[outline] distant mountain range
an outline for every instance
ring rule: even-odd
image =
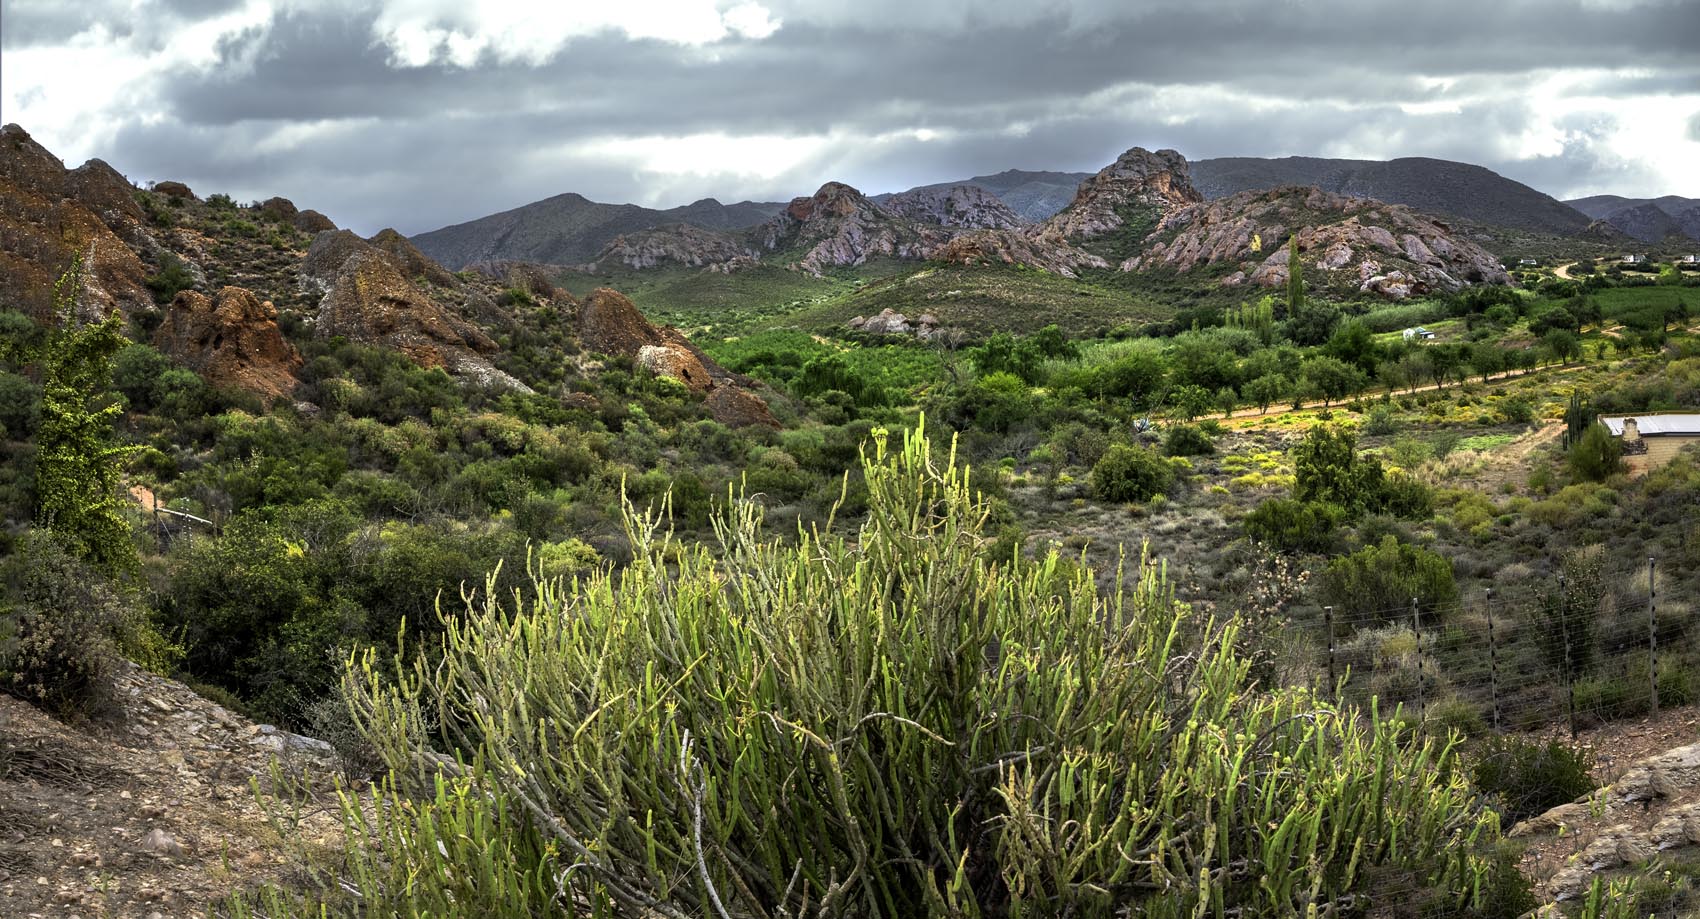
[[[1575,235],[1587,228],[1590,218],[1550,196],[1480,166],[1431,158],[1406,158],[1378,161],[1292,157],[1273,159],[1235,157],[1202,160],[1192,165],[1195,184],[1208,199],[1287,185],[1308,185],[1339,194],[1372,198],[1388,203],[1401,204],[1446,218],[1563,236]]]
[[[424,253],[454,271],[483,262],[529,262],[572,266],[592,260],[617,236],[669,224],[686,224],[707,229],[732,229],[754,226],[778,214],[787,205],[779,202],[738,202],[729,206],[709,197],[687,205],[661,210],[629,204],[595,203],[576,193],[567,193],[478,219],[413,236],[411,241]]]
[[[1568,206],[1641,242],[1658,243],[1672,236],[1686,237],[1693,240],[1700,240],[1700,200],[1671,195],[1653,199],[1634,199],[1613,195],[1599,195],[1565,201]]]
[[[1700,200],[1669,196],[1653,200],[1604,195],[1564,202],[1478,165],[1420,157],[1382,161],[1297,157],[1271,158],[1231,157],[1190,162],[1191,185],[1207,200],[1295,186],[1314,187],[1328,193],[1403,205],[1444,220],[1553,236],[1622,240],[1624,236],[1651,243],[1682,235],[1700,241]],[[681,225],[707,231],[751,230],[782,216],[787,203],[746,201],[728,205],[711,198],[663,211],[629,204],[599,204],[576,194],[563,194],[504,212],[412,237],[421,251],[454,270],[485,262],[520,261],[561,265],[619,262],[631,265],[725,263],[725,252],[755,253],[761,246],[743,238],[719,241],[677,228]],[[1092,173],[1008,170],[867,197],[885,218],[965,230],[1008,230],[1045,223],[1069,207]]]
[[[1024,220],[1034,223],[1044,221],[1059,212],[1070,203],[1081,183],[1091,177],[1092,173],[1074,172],[1026,171],[1010,169],[993,175],[976,176],[963,180],[931,184],[910,189],[904,195],[945,190],[962,186],[978,187],[992,193]],[[873,196],[874,202],[883,204],[898,195],[889,193]]]

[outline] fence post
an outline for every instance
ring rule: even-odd
[[[1495,731],[1500,730],[1500,709],[1497,682],[1497,648],[1494,625],[1493,588],[1486,588],[1487,625],[1490,650],[1490,694],[1492,706],[1492,726]]]
[[[1564,658],[1563,663],[1563,676],[1566,688],[1569,731],[1573,741],[1578,735],[1575,708],[1574,684],[1572,677],[1572,655],[1571,634],[1568,623],[1569,619],[1568,592],[1566,581],[1562,573],[1558,576],[1561,591],[1560,624],[1563,641]]]
[[[1332,700],[1338,705],[1335,648],[1335,636],[1332,620],[1333,606],[1324,606],[1325,628],[1327,635],[1328,672],[1328,691]]]
[[[1421,723],[1426,717],[1425,692],[1424,688],[1425,670],[1422,651],[1420,625],[1420,616],[1417,596],[1413,597],[1411,607],[1413,636],[1415,640],[1418,673],[1417,694],[1418,719]]]
[[[1660,705],[1658,683],[1656,625],[1656,589],[1655,585],[1656,571],[1656,561],[1654,557],[1649,557],[1648,562],[1649,589],[1648,608],[1649,671],[1651,710],[1655,716],[1659,711]]]

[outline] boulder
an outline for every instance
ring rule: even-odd
[[[707,392],[712,386],[712,381],[707,370],[689,349],[672,343],[657,345],[644,345],[637,351],[636,363],[656,376],[668,377],[680,381],[695,392]]]
[[[729,427],[736,428],[759,426],[776,428],[780,426],[763,399],[748,390],[733,385],[717,385],[705,398],[705,406],[715,420]]]
[[[172,198],[179,198],[185,200],[199,200],[188,186],[181,182],[168,180],[154,183],[152,187],[152,192]]]
[[[298,212],[290,221],[294,227],[304,232],[317,233],[338,229],[332,220],[316,210],[308,209]]]
[[[261,202],[259,209],[261,213],[273,219],[284,222],[293,222],[300,212],[296,205],[288,199],[281,197],[273,197]]]
[[[241,389],[255,394],[269,402],[290,392],[297,384],[295,373],[303,363],[295,348],[284,338],[276,322],[277,311],[269,301],[261,301],[248,289],[226,286],[211,299],[193,290],[180,291],[167,309],[162,323],[154,335],[154,345],[215,385]]]

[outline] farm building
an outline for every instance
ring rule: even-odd
[[[1632,473],[1638,474],[1664,465],[1682,448],[1700,443],[1700,413],[1647,413],[1628,416],[1600,416],[1599,421],[1624,442],[1624,455]]]

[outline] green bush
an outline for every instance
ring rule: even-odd
[[[909,436],[894,454],[880,435],[864,468],[871,510],[856,534],[798,532],[782,543],[762,539],[754,505],[733,506],[717,550],[673,544],[654,521],[629,520],[635,559],[622,573],[599,573],[570,593],[546,582],[509,604],[491,589],[458,617],[445,617],[440,662],[399,660],[393,672],[368,655],[346,677],[357,721],[395,779],[363,799],[343,799],[352,844],[321,868],[312,898],[376,915],[951,916],[1000,915],[1292,915],[1317,902],[1394,903],[1373,881],[1376,870],[1409,872],[1449,910],[1485,907],[1484,893],[1507,883],[1494,815],[1480,810],[1448,747],[1400,739],[1384,721],[1336,712],[1306,691],[1257,689],[1236,647],[1239,626],[1194,620],[1152,564],[1114,597],[1099,595],[1093,575],[1050,557],[1031,564],[986,556],[985,515],[955,462],[930,456],[924,436]],[[445,770],[430,749],[457,753],[463,766]],[[271,915],[294,910],[273,896]]]
[[[1209,455],[1215,453],[1215,445],[1211,437],[1198,427],[1190,425],[1178,425],[1169,429],[1163,440],[1163,452],[1169,456],[1196,456]]]
[[[1379,544],[1331,561],[1320,577],[1320,597],[1350,619],[1359,619],[1375,616],[1393,620],[1407,615],[1414,598],[1424,613],[1434,616],[1456,603],[1458,595],[1451,564],[1446,558],[1420,547],[1402,543],[1395,536],[1385,536]]]
[[[1169,462],[1153,451],[1141,447],[1119,444],[1110,447],[1093,467],[1090,474],[1090,486],[1093,494],[1101,500],[1117,502],[1140,502],[1166,492],[1173,482],[1174,468]]]
[[[1554,807],[1574,801],[1592,792],[1596,786],[1591,774],[1593,764],[1591,756],[1585,749],[1571,747],[1556,740],[1543,743],[1512,737],[1490,736],[1473,751],[1471,770],[1474,783],[1481,791],[1495,799],[1506,826],[1542,813]]]
[[[1284,498],[1271,498],[1264,501],[1246,515],[1243,524],[1248,537],[1284,552],[1325,552],[1338,541],[1337,529],[1346,519],[1346,512],[1336,505],[1320,502],[1310,502]]]
[[[1604,424],[1596,423],[1589,426],[1567,451],[1567,462],[1573,475],[1580,480],[1598,482],[1624,471],[1623,444]]]
[[[0,689],[64,716],[97,716],[116,710],[112,679],[121,656],[118,648],[145,630],[145,623],[133,603],[102,574],[78,559],[46,530],[30,530],[17,540],[10,555],[0,561],[0,585],[5,589],[0,604]]]

